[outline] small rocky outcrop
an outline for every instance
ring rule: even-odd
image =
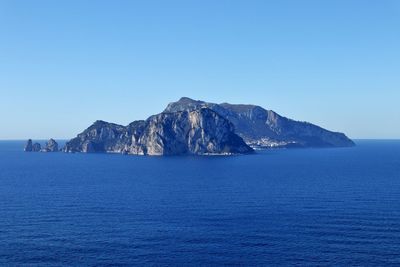
[[[58,143],[53,139],[51,139],[47,142],[46,142],[45,146],[42,151],[43,152],[58,152],[59,150]]]
[[[33,148],[33,144],[31,139],[29,139],[26,144],[24,148],[24,151],[27,152],[32,152]]]
[[[32,147],[32,152],[40,152],[41,151],[41,147],[40,143],[34,143]]]
[[[173,155],[192,154],[196,155],[227,154],[234,154],[251,153],[253,150],[239,136],[234,133],[234,127],[229,121],[210,109],[206,108],[202,108],[197,110],[167,113],[163,113],[152,116],[145,121],[136,121],[127,126],[123,126],[102,121],[97,121],[91,126],[75,138],[68,142],[64,148],[64,152],[83,152],[87,153],[96,152],[104,152],[143,155]]]
[[[46,143],[44,148],[42,150],[42,148],[41,144],[37,142],[33,143],[34,142],[30,139],[29,139],[26,144],[24,148],[24,151],[27,152],[58,152],[59,150],[58,143],[53,139],[51,139],[47,142]]]
[[[38,143],[33,143],[31,139],[29,139],[26,144],[24,148],[24,151],[27,152],[40,152],[41,150],[41,145]]]

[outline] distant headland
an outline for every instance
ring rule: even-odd
[[[66,143],[61,151],[68,152],[99,153],[97,152],[142,155],[182,155],[186,154],[199,155],[224,155],[252,153],[256,149],[306,147],[343,147],[354,146],[354,142],[342,133],[329,131],[313,124],[306,122],[300,122],[281,116],[275,112],[255,105],[231,104],[226,103],[218,104],[201,101],[184,97],[176,102],[170,103],[162,113],[151,116],[146,120],[135,121],[126,126],[102,121],[97,121],[77,136]],[[54,152],[59,151],[58,144],[51,138],[42,149],[39,143],[34,143],[29,139],[24,150],[30,152]]]

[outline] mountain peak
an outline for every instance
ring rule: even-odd
[[[108,124],[108,122],[101,120],[97,120],[91,125],[101,125]]]
[[[200,102],[197,100],[195,100],[191,98],[187,97],[182,97],[176,102],[183,102],[187,103],[194,102]]]
[[[195,100],[188,97],[181,97],[177,102],[173,102],[169,103],[164,112],[168,112],[189,111],[203,107],[203,106],[208,103],[199,100]]]

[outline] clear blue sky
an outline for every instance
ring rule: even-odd
[[[347,0],[307,1],[263,0],[223,1],[207,0],[157,1],[85,1],[0,0],[0,139],[50,138],[71,138],[98,119],[124,124],[162,111],[166,104],[183,96],[214,102],[249,103],[257,104],[291,118],[311,122],[332,130],[344,132],[353,138],[400,138],[400,0],[358,1]]]

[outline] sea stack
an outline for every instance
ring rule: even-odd
[[[41,150],[41,145],[38,143],[33,143],[31,139],[29,139],[26,144],[24,150],[26,152],[40,152]]]
[[[33,148],[32,140],[30,139],[29,139],[26,144],[24,150],[26,152],[32,152]]]
[[[47,142],[46,143],[44,148],[42,150],[41,144],[37,142],[35,143],[33,143],[32,139],[29,139],[26,144],[24,148],[24,151],[27,152],[57,152],[59,151],[59,147],[57,142],[53,139],[51,139]]]
[[[41,147],[40,143],[34,143],[32,147],[32,152],[40,152],[41,151]]]
[[[50,139],[45,145],[45,146],[42,151],[43,152],[57,152],[59,151],[58,144],[54,139]]]

